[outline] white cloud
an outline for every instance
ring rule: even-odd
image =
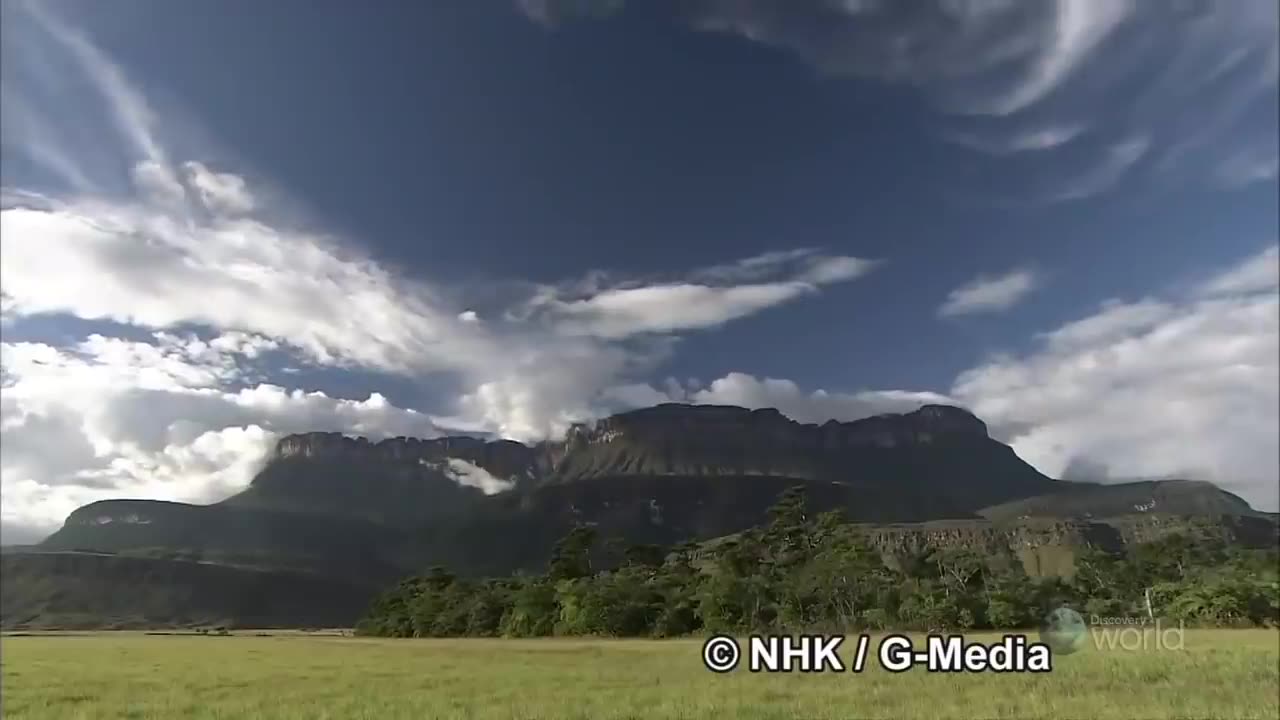
[[[984,111],[1000,115],[1007,115],[1024,109],[1047,97],[1068,79],[1086,59],[1121,23],[1133,10],[1131,3],[1124,0],[1108,0],[1104,2],[1089,0],[1060,0],[1054,4],[1054,14],[1046,40],[1041,42],[1034,53],[1028,71],[1021,77],[1002,95],[985,104]]]
[[[187,202],[186,189],[168,167],[152,160],[143,160],[133,167],[132,173],[133,179],[139,191],[162,207],[173,208],[180,208]]]
[[[603,396],[615,407],[637,407],[672,401],[776,408],[800,421],[850,420],[885,412],[905,412],[927,403],[959,404],[989,423],[993,436],[1011,443],[1017,454],[1050,476],[1061,476],[1069,468],[1093,468],[1090,479],[1104,482],[1143,478],[1179,477],[1210,480],[1266,511],[1280,510],[1280,460],[1275,451],[1280,432],[1280,283],[1276,270],[1278,247],[1272,246],[1174,297],[1131,301],[1111,300],[1089,315],[1040,335],[1038,348],[1022,356],[999,356],[958,375],[949,393],[906,391],[868,391],[852,393],[803,390],[793,381],[732,372],[702,388],[685,388],[674,382],[662,389],[639,383],[611,388]]]
[[[183,166],[189,183],[198,192],[205,207],[216,212],[225,212],[231,214],[244,214],[254,209],[255,201],[243,178],[233,174],[213,172],[200,162],[188,161]]]
[[[223,332],[207,344],[214,350],[225,353],[239,354],[253,360],[263,353],[279,349],[280,345],[277,341],[261,336],[235,331]]]
[[[608,282],[600,272],[572,285],[542,289],[518,312],[483,323],[477,311],[453,305],[449,290],[408,279],[334,238],[281,221],[268,199],[239,176],[176,156],[164,139],[162,121],[122,71],[78,32],[40,12],[34,27],[67,52],[62,64],[99,91],[100,107],[74,115],[84,123],[71,129],[52,123],[62,159],[92,159],[103,146],[120,152],[122,161],[59,168],[59,176],[84,175],[78,195],[54,197],[6,187],[0,215],[0,282],[5,322],[68,315],[87,320],[107,320],[154,332],[147,342],[94,335],[71,348],[15,342],[5,344],[5,443],[30,449],[5,458],[5,523],[53,522],[76,504],[120,493],[185,500],[209,499],[239,488],[272,439],[283,433],[314,430],[428,436],[437,432],[431,418],[372,393],[366,401],[336,398],[268,382],[262,359],[368,369],[416,378],[433,373],[459,392],[448,424],[525,440],[554,436],[608,406],[599,393],[644,373],[670,351],[669,340],[627,336],[709,328],[864,273],[872,263],[808,250],[782,251],[723,265],[696,280]],[[38,155],[40,138],[6,130],[6,145]],[[6,102],[44,97],[6,84]],[[71,117],[57,109],[37,108],[44,119]],[[132,169],[125,179],[105,174],[118,164]],[[90,193],[94,187],[122,187],[129,193]],[[301,376],[289,365],[279,375],[294,382]]]
[[[819,423],[832,419],[848,421],[890,412],[909,412],[925,404],[954,402],[945,396],[936,393],[895,390],[864,391],[853,393],[828,392],[820,389],[806,394],[794,381],[779,379],[758,379],[752,375],[734,372],[714,381],[707,388],[691,393],[690,400],[698,404],[735,405],[752,408],[777,408],[786,415],[801,422]]]
[[[551,306],[559,331],[571,335],[588,335],[609,338],[621,338],[637,334],[715,327],[727,322],[788,301],[815,290],[814,286],[800,281],[721,288],[684,284],[662,285],[638,288],[609,290],[584,300],[557,302]]]
[[[1064,348],[1089,346],[1112,341],[1147,329],[1167,319],[1175,312],[1175,308],[1168,304],[1150,299],[1126,303],[1117,299],[1104,302],[1098,312],[1083,319],[1070,322],[1051,332],[1042,333],[1040,337],[1053,347]]]
[[[527,304],[521,317],[543,319],[564,335],[618,339],[646,333],[663,333],[716,327],[733,320],[818,292],[823,285],[849,281],[865,274],[877,266],[877,261],[845,256],[827,256],[810,249],[766,253],[728,264],[692,271],[685,280],[666,282],[633,282],[607,287],[608,277],[596,272],[582,281],[555,288],[544,288]]]
[[[492,495],[512,489],[515,485],[514,480],[498,478],[482,468],[464,459],[454,458],[448,458],[444,472],[448,477],[461,485],[478,488],[487,495]]]
[[[678,385],[674,388],[669,387],[664,390],[660,390],[646,383],[633,383],[606,388],[601,394],[601,400],[610,405],[625,409],[640,408],[666,403],[677,402],[687,402],[689,398],[685,390]]]
[[[376,392],[361,401],[269,383],[258,376],[267,357],[373,369],[414,377],[440,372],[457,384],[460,398],[448,423],[528,441],[560,434],[569,424],[624,406],[670,400],[777,407],[802,420],[848,419],[947,400],[941,394],[909,391],[805,392],[789,381],[732,373],[700,389],[673,382],[660,389],[635,382],[667,355],[672,333],[713,327],[860,276],[875,263],[806,249],[777,251],[660,280],[618,280],[597,272],[572,285],[545,288],[505,318],[455,306],[438,287],[409,280],[328,236],[278,221],[264,194],[238,176],[197,162],[178,163],[160,136],[158,118],[121,71],[80,35],[47,17],[44,26],[104,99],[103,112],[73,114],[78,119],[107,118],[128,159],[130,198],[93,192],[113,182],[92,159],[107,142],[77,143],[55,123],[4,127],[6,152],[17,146],[75,188],[75,197],[49,197],[6,187],[0,217],[0,301],[5,321],[66,314],[89,320],[112,320],[155,332],[146,342],[94,335],[68,348],[21,342],[3,343],[0,425],[3,441],[0,523],[6,536],[52,526],[79,504],[120,495],[204,501],[241,488],[275,438],[289,432],[327,430],[374,436],[432,436],[445,421],[393,404]],[[1083,321],[1047,334],[1042,354],[987,365],[964,376],[951,395],[990,409],[997,419],[1029,430],[1019,441],[1051,469],[1057,440],[1081,440],[1083,451],[1127,472],[1120,450],[1097,438],[1078,405],[1031,404],[1026,418],[1011,406],[1043,381],[1056,372],[1052,357],[1084,374],[1080,395],[1134,385],[1123,393],[1148,401],[1159,382],[1111,375],[1094,351],[1118,353],[1136,338],[1166,337],[1164,349],[1210,370],[1177,376],[1181,387],[1201,382],[1219,404],[1202,403],[1206,417],[1227,419],[1201,436],[1210,447],[1182,464],[1228,477],[1244,462],[1258,427],[1274,430],[1255,407],[1275,394],[1258,374],[1256,322],[1266,319],[1266,298],[1247,293],[1274,286],[1274,248],[1270,256],[1206,282],[1193,300],[1111,305]],[[1135,468],[1163,467],[1149,458],[1165,448],[1127,428]],[[1182,347],[1176,327],[1196,318],[1217,345]],[[1195,434],[1173,426],[1167,411],[1157,425],[1190,449]],[[454,466],[456,478],[490,488],[503,481]],[[1261,367],[1274,370],[1274,335],[1262,338]],[[1215,354],[1251,358],[1225,370],[1208,367]],[[1263,393],[1243,393],[1231,382],[1262,381]],[[59,113],[27,107],[32,118],[57,119]],[[24,98],[5,83],[4,107]],[[1120,416],[1103,396],[1104,420]],[[1245,478],[1265,476],[1265,464]]]
[[[958,144],[993,155],[1001,155],[1050,150],[1068,144],[1086,132],[1087,127],[1081,123],[1070,125],[1053,125],[1016,131],[1012,134],[992,133],[981,135],[971,133],[951,132],[946,134],[947,139]]]
[[[1102,193],[1119,183],[1144,156],[1150,147],[1150,138],[1139,136],[1123,139],[1108,146],[1096,163],[1084,171],[1066,177],[1060,187],[1053,192],[1051,199],[1060,201],[1081,199]]]
[[[414,410],[395,407],[377,392],[359,401],[265,384],[230,389],[243,378],[258,349],[253,338],[220,336],[207,343],[195,337],[157,333],[151,343],[93,336],[70,350],[37,343],[6,343],[0,345],[3,385],[0,424],[5,449],[0,459],[0,509],[6,525],[52,528],[76,506],[96,500],[124,496],[199,502],[215,501],[245,486],[279,436],[296,432],[335,431],[380,438],[403,435],[429,437],[439,434],[433,419]]]
[[[703,405],[727,405],[751,408],[775,408],[794,420],[806,423],[820,423],[830,420],[849,421],[885,413],[910,412],[926,404],[954,404],[954,400],[940,393],[897,390],[869,390],[852,393],[830,392],[820,389],[809,392],[802,390],[795,382],[786,379],[760,378],[743,372],[731,372],[703,387],[684,385],[670,378],[662,390],[647,384],[632,384],[613,387],[603,392],[601,398],[612,408],[635,408],[670,402],[689,403]]]
[[[301,348],[319,363],[352,362],[391,370],[455,368],[492,347],[452,313],[438,308],[426,289],[409,285],[368,260],[346,257],[326,239],[280,229],[256,220],[215,217],[204,225],[191,216],[175,216],[149,205],[123,205],[81,200],[69,203],[49,201],[45,207],[9,207],[0,212],[0,231],[7,240],[0,248],[0,283],[11,302],[9,312],[18,315],[65,313],[88,319],[107,319],[154,329],[189,323],[261,335]]]
[[[1047,474],[1057,475],[1075,461],[1104,466],[1112,478],[1178,476],[1210,480],[1265,509],[1276,510],[1280,479],[1275,443],[1280,430],[1276,409],[1280,402],[1280,301],[1275,273],[1259,270],[1275,267],[1275,246],[1203,283],[1213,291],[1166,299],[1108,303],[1096,313],[1043,335],[1043,344],[1027,355],[996,358],[959,376],[951,393],[994,426],[1012,429],[1014,450]]]
[[[728,2],[721,0],[684,0],[679,15],[700,30],[730,34],[788,51],[824,72],[910,86],[939,111],[945,137],[982,152],[1050,163],[1044,173],[1062,183],[1030,183],[1021,189],[1037,201],[1069,201],[1102,192],[1137,170],[1137,158],[1150,156],[1149,172],[1230,186],[1275,179],[1277,163],[1275,95],[1280,68],[1280,34],[1274,0],[1203,0],[1195,3],[1137,2],[1130,0],[937,0],[911,3],[798,0],[787,2]],[[525,11],[548,26],[567,16],[606,14],[622,3],[602,2],[525,2]],[[1087,123],[1090,137],[1076,139]],[[1140,150],[1131,138],[1146,138]]]
[[[1002,311],[1011,308],[1040,286],[1041,280],[1036,273],[1028,269],[1018,269],[1000,276],[981,276],[950,292],[947,299],[938,311],[942,317]]]
[[[1280,282],[1280,247],[1272,246],[1248,261],[1229,271],[1209,279],[1198,288],[1199,293],[1208,296],[1237,294],[1264,291],[1276,287]]]
[[[165,151],[155,135],[155,117],[144,97],[126,78],[120,68],[90,42],[84,34],[64,23],[39,3],[25,3],[20,7],[48,37],[65,48],[101,95],[119,133],[140,157],[139,165],[144,165],[151,172],[172,175]],[[6,17],[7,21],[17,21],[18,11]]]
[[[810,247],[781,251],[771,251],[740,259],[734,262],[711,266],[695,272],[691,274],[691,280],[700,282],[719,283],[726,283],[757,280],[775,275],[780,271],[792,267],[797,263],[812,259],[818,252]]]

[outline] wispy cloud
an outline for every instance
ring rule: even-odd
[[[582,281],[555,287],[544,287],[517,313],[520,317],[548,323],[562,334],[617,339],[647,333],[664,333],[717,327],[727,322],[819,292],[821,286],[853,280],[874,269],[879,262],[855,257],[825,255],[811,248],[767,253],[694,271],[677,280],[631,281],[610,285],[607,276],[595,272]]]
[[[1054,178],[1063,161],[1068,169],[1062,187],[1027,187],[1032,200],[1070,201],[1109,189],[1134,162],[1132,137],[1146,137],[1149,175],[1228,186],[1274,179],[1277,77],[1280,73],[1280,32],[1274,0],[1206,0],[1194,3],[1074,0],[877,2],[683,0],[675,4],[679,17],[697,29],[729,34],[789,51],[823,72],[914,87],[939,113],[945,126],[941,136],[984,153],[1003,156],[1040,156]],[[621,2],[523,2],[525,10],[548,26],[573,17],[597,17],[623,7]]]
[[[22,9],[53,39],[68,50],[91,82],[104,98],[118,130],[144,160],[160,168],[168,168],[168,163],[163,148],[155,135],[154,116],[143,96],[128,82],[120,68],[100,51],[79,31],[63,22],[40,3],[31,2],[22,4]]]
[[[1150,140],[1145,137],[1136,137],[1123,140],[1108,147],[1099,161],[1082,173],[1067,178],[1050,195],[1051,199],[1062,201],[1079,199],[1089,197],[1111,189],[1142,159],[1150,147]]]
[[[1034,270],[1023,268],[998,276],[981,276],[950,292],[946,300],[937,312],[944,317],[1004,311],[1014,306],[1041,285],[1041,278]]]
[[[1068,144],[1086,132],[1088,128],[1083,124],[1075,124],[1026,129],[1013,132],[989,132],[985,135],[955,131],[944,131],[944,137],[957,144],[994,155],[1009,155],[1017,153],[1029,153],[1054,149]]]
[[[1197,289],[1199,294],[1207,297],[1255,292],[1264,292],[1280,286],[1280,246],[1273,245],[1247,261],[1228,271],[1219,274],[1203,282]]]

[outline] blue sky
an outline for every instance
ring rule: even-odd
[[[1105,479],[1183,475],[1212,479],[1268,509],[1277,507],[1277,31],[1274,4],[997,3],[666,2],[270,3],[12,2],[3,7],[3,519],[11,536],[50,527],[80,502],[125,494],[205,502],[236,490],[279,434],[319,428],[371,435],[482,432],[528,440],[556,436],[567,423],[662,399],[778,406],[799,420],[847,419],[941,400],[969,406],[1044,472]]]

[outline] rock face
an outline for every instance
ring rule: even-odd
[[[288,436],[279,441],[269,461],[273,463],[298,459],[370,464],[434,465],[459,458],[515,485],[635,475],[726,476],[731,475],[788,477],[798,479],[833,479],[856,476],[856,469],[840,465],[857,451],[924,448],[933,445],[991,445],[985,424],[967,411],[951,406],[927,405],[912,413],[883,415],[851,422],[830,421],[821,425],[797,423],[774,409],[749,410],[741,407],[665,404],[608,417],[595,423],[572,425],[564,440],[528,446],[509,440],[490,441],[460,436],[425,439],[398,437],[377,442],[335,433],[308,433]]]
[[[984,423],[963,409],[930,405],[908,414],[878,416],[848,423],[800,424],[771,409],[667,404],[616,415],[589,425],[574,425],[562,441],[533,445],[456,436],[433,439],[393,438],[375,442],[334,433],[311,433],[284,437],[248,489],[222,503],[233,506],[352,515],[409,529],[481,511],[486,494],[516,489],[525,507],[546,506],[548,498],[558,498],[553,515],[577,506],[579,521],[591,521],[592,500],[606,487],[612,515],[626,505],[675,507],[674,514],[694,508],[715,518],[718,508],[748,524],[770,503],[757,496],[780,491],[782,481],[811,483],[831,507],[847,507],[854,518],[891,521],[971,517],[980,507],[1050,491],[1057,484],[1017,458],[1009,448],[989,438]],[[692,518],[686,525],[732,530]]]
[[[930,405],[911,413],[879,416],[851,422],[830,421],[822,425],[802,424],[789,419],[774,409],[749,410],[730,406],[695,406],[667,404],[613,416],[591,426],[579,425],[571,428],[561,448],[551,448],[552,474],[562,480],[633,474],[686,475],[767,475],[809,479],[836,479],[856,477],[858,468],[840,462],[861,451],[927,448],[935,444],[980,446],[991,442],[985,424],[967,411],[953,407]]]
[[[323,460],[337,460],[343,462],[429,464],[446,462],[450,459],[460,459],[483,468],[496,477],[505,478],[527,478],[536,461],[537,449],[510,440],[488,441],[472,437],[458,436],[429,439],[398,437],[374,442],[362,437],[350,437],[337,433],[317,433],[289,435],[279,441],[270,458],[272,462],[294,459]]]
[[[660,405],[573,427],[562,441],[531,445],[466,437],[388,439],[377,442],[326,432],[284,437],[247,489],[220,503],[204,506],[137,500],[102,501],[79,509],[39,549],[45,551],[98,551],[179,561],[304,572],[359,587],[376,587],[438,563],[462,573],[490,575],[543,567],[556,540],[578,524],[594,524],[602,537],[661,544],[716,538],[759,524],[783,489],[805,485],[811,511],[835,509],[864,526],[888,558],[939,543],[968,545],[1021,564],[1032,574],[1070,574],[1075,549],[1088,544],[1122,545],[1186,527],[1187,515],[1203,519],[1234,540],[1253,543],[1275,542],[1275,520],[1254,512],[1244,501],[1209,484],[1175,481],[1107,486],[1056,481],[1041,474],[988,434],[985,423],[963,409],[928,405],[914,412],[818,425],[794,422],[777,411],[718,406]]]

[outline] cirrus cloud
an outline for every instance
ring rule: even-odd
[[[1233,187],[1277,178],[1277,80],[1280,75],[1280,24],[1273,0],[1203,0],[1191,3],[1073,0],[928,0],[921,2],[798,0],[680,0],[671,5],[678,20],[698,30],[731,35],[789,52],[825,74],[910,87],[937,111],[942,138],[1006,162],[1045,162],[1049,178],[1021,188],[1034,203],[1077,200],[1104,192],[1132,176]],[[573,1],[518,0],[525,13],[550,28],[575,17],[600,17],[624,9],[622,0]]]
[[[1018,269],[999,276],[981,276],[950,292],[947,299],[939,309],[938,314],[944,317],[1004,311],[1011,308],[1040,286],[1042,281],[1039,275],[1030,269]]]

